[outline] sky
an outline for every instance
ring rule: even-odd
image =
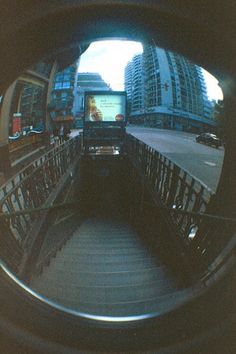
[[[132,59],[134,55],[142,52],[142,47],[141,43],[130,41],[124,41],[119,40],[115,41],[105,41],[93,42],[87,50],[81,57],[79,68],[79,72],[96,72],[100,73],[104,81],[109,84],[113,90],[124,90],[124,69],[128,62]]]
[[[218,80],[206,70],[202,69],[203,71],[206,82],[208,93],[209,100],[210,99],[218,100],[218,99],[222,100],[223,98],[223,94],[221,89],[218,84]]]
[[[105,82],[109,84],[113,90],[124,90],[124,71],[125,67],[135,54],[142,53],[143,49],[142,44],[138,42],[117,40],[108,40],[102,41],[93,42],[81,57],[78,72],[96,72],[100,74]],[[218,81],[209,73],[205,69],[203,71],[206,81],[209,99],[213,99],[217,100],[223,98],[222,91],[218,85]]]

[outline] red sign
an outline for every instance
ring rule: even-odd
[[[19,117],[13,117],[12,126],[12,133],[13,135],[18,132],[21,132],[21,118]]]

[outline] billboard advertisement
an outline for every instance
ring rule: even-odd
[[[122,91],[123,92],[113,91],[109,92],[109,91],[103,92],[85,92],[85,114],[84,116],[85,122],[124,122],[126,118],[126,93]]]

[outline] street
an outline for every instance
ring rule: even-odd
[[[222,146],[218,149],[208,146],[202,144],[196,143],[195,139],[196,135],[190,133],[160,129],[128,126],[126,130],[129,133],[133,135],[158,151],[177,164],[214,191],[216,191],[221,172],[224,155],[224,149]]]

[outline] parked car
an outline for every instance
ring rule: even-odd
[[[201,143],[203,143],[207,145],[214,146],[217,148],[222,145],[220,138],[218,138],[215,134],[209,133],[202,133],[196,137],[196,142]]]

